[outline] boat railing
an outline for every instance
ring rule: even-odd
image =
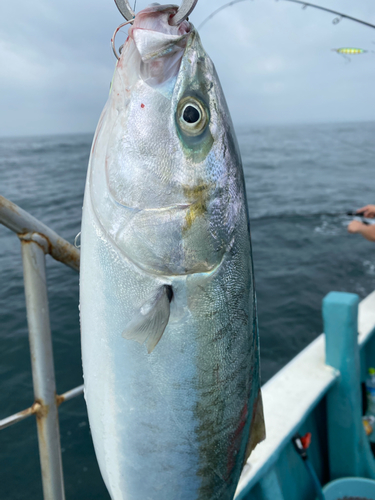
[[[329,466],[332,479],[349,475],[375,478],[375,463],[362,426],[360,384],[365,378],[366,367],[375,359],[375,291],[359,303],[358,295],[332,291],[323,301],[324,334],[318,337],[262,387],[267,436],[266,440],[255,448],[244,468],[238,487],[236,500],[254,498],[252,494],[253,488],[257,489],[256,498],[264,500],[284,500],[295,497],[284,495],[285,486],[280,483],[280,463],[284,458],[293,460],[291,439],[310,417],[322,400],[326,399]],[[30,407],[0,421],[0,429],[10,426],[32,415],[36,415],[44,500],[65,500],[58,416],[58,408],[61,403],[83,393],[82,385],[60,395],[56,395],[56,388],[47,292],[45,258],[47,254],[75,270],[79,271],[80,255],[78,249],[15,204],[0,196],[0,222],[17,234],[21,242],[34,393],[35,401]],[[351,423],[348,428],[347,414],[343,415],[343,410],[350,412]]]
[[[259,500],[284,500],[295,497],[295,489],[299,479],[295,474],[290,484],[285,484],[282,472],[283,463],[295,463],[296,453],[292,444],[292,437],[305,426],[307,421],[314,427],[323,414],[316,413],[315,420],[312,416],[324,398],[323,424],[328,440],[323,446],[331,480],[347,476],[375,478],[375,462],[362,423],[362,404],[360,386],[366,378],[367,369],[375,364],[375,291],[360,302],[357,294],[331,291],[323,300],[323,314],[324,332],[310,344],[262,387],[267,439],[256,447],[245,466],[237,489],[236,500],[255,498]],[[317,431],[315,442],[319,440]]]
[[[36,416],[44,500],[65,500],[59,427],[58,408],[62,403],[83,393],[83,384],[60,395],[56,394],[55,373],[52,346],[47,290],[45,257],[48,253],[56,260],[79,272],[80,256],[79,250],[62,238],[56,233],[15,204],[0,195],[0,223],[16,233],[20,239],[23,264],[24,284],[32,370],[33,386],[35,400],[30,407],[15,414],[0,420],[0,430],[17,423],[32,415]]]

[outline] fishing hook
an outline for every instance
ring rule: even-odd
[[[350,57],[345,54],[339,54],[343,56],[346,61],[346,63],[350,63],[351,61]]]
[[[120,58],[120,57],[117,53],[115,45],[115,42],[116,36],[119,30],[126,25],[130,24],[134,22],[134,18],[133,18],[123,23],[116,28],[116,30],[115,30],[111,40],[112,49],[114,54],[118,61]],[[121,53],[121,47],[120,49],[120,55]]]
[[[81,246],[80,241],[81,233],[80,231],[76,236],[74,240],[74,245],[78,250]]]
[[[179,25],[180,24],[185,20],[187,19],[194,9],[198,1],[199,0],[183,0],[183,2],[181,6],[176,14],[171,20],[171,24],[175,26]]]
[[[135,13],[129,4],[128,0],[115,0],[116,5],[118,9],[124,18],[128,21],[132,20],[135,16]]]
[[[178,10],[171,20],[170,23],[175,26],[180,24],[187,19],[194,9],[198,1],[199,0],[183,0],[181,7]],[[135,14],[134,10],[131,7],[128,0],[115,0],[116,5],[123,16],[128,22],[135,18]]]

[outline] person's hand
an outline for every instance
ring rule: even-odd
[[[356,220],[352,220],[354,221],[351,221],[347,228],[349,233],[353,234],[360,233],[364,225],[362,222]]]
[[[366,206],[361,208],[357,210],[357,213],[363,213],[363,216],[369,218],[375,218],[375,205],[368,205]]]

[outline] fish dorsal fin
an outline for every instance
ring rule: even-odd
[[[262,441],[266,438],[265,423],[264,421],[263,406],[261,390],[259,389],[258,395],[254,405],[252,421],[250,427],[250,431],[249,438],[246,450],[244,464],[245,464],[254,448]]]
[[[131,321],[127,326],[122,335],[125,339],[133,340],[141,344],[146,342],[148,353],[152,352],[160,340],[168,323],[170,314],[170,305],[173,295],[172,287],[167,285],[163,285],[152,299],[143,304],[137,315]]]

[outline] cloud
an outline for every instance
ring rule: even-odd
[[[332,25],[333,16],[309,8],[304,10],[288,2],[268,0],[255,0],[238,4],[223,11],[205,25],[200,32],[204,46],[216,65],[235,123],[265,123],[370,120],[375,118],[375,101],[373,97],[373,83],[375,79],[374,53],[351,57],[351,63],[330,50],[335,47],[354,46],[375,50],[373,30],[345,20],[336,25]],[[93,131],[107,96],[115,62],[110,46],[110,39],[114,30],[123,20],[114,3],[109,0],[82,1],[20,0],[16,2],[4,2],[0,24],[0,135],[15,135]],[[322,4],[374,23],[375,16],[372,0],[360,0],[354,4],[348,0],[325,0]],[[196,26],[225,0],[200,0],[191,18]],[[137,11],[150,2],[138,0]]]

